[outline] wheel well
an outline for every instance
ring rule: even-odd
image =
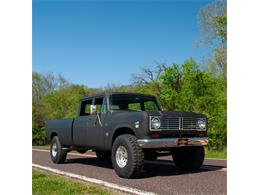
[[[51,134],[50,141],[51,141],[54,136],[57,136],[57,134],[58,133],[54,132]]]
[[[114,133],[112,140],[112,146],[113,144],[113,143],[118,136],[125,134],[130,134],[135,136],[135,134],[133,130],[129,128],[124,127],[122,128],[118,128]]]

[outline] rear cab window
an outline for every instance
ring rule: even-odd
[[[90,115],[90,108],[92,104],[93,100],[94,99],[86,99],[88,100],[83,100],[81,101],[80,110],[79,116],[83,116]]]

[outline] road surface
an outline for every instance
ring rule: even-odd
[[[194,173],[186,173],[178,171],[169,157],[161,157],[156,161],[146,161],[142,178],[132,179],[125,179],[119,178],[113,170],[111,162],[102,162],[97,160],[94,153],[89,152],[85,154],[74,153],[68,153],[67,160],[64,164],[56,164],[52,163],[48,150],[34,148],[32,152],[32,161],[34,165],[38,165],[62,171],[100,180],[118,185],[141,190],[145,192],[152,192],[156,194],[166,194],[164,195],[173,194],[226,194],[227,188],[227,177],[226,160],[222,160],[206,159],[201,169]]]

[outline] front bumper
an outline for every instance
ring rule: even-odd
[[[168,138],[144,139],[138,139],[137,141],[138,145],[142,148],[167,148],[174,147],[193,146],[203,146],[208,145],[208,137],[193,137],[191,138]]]

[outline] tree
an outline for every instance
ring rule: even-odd
[[[153,68],[147,67],[141,69],[141,73],[137,74],[138,75],[133,75],[132,81],[133,83],[134,84],[138,86],[143,86],[149,84],[149,83],[159,81],[161,74],[165,71],[166,67],[167,67],[165,63],[161,63],[156,61],[155,64],[155,66],[151,67]]]
[[[159,98],[161,101],[163,108],[170,110],[177,110],[178,108],[178,104],[179,94],[181,87],[182,78],[183,74],[181,68],[181,66],[175,64],[171,66],[166,68],[164,72],[164,73],[161,74],[160,79],[160,85],[162,90],[161,91],[159,95]]]
[[[207,63],[208,70],[214,74],[220,74],[226,78],[227,62],[227,11],[226,0],[220,1],[215,1],[201,8],[199,12],[198,19],[200,29],[201,33],[201,37],[199,43],[203,45],[209,46],[213,53],[210,57]]]
[[[54,91],[56,89],[64,87],[70,85],[66,79],[61,75],[59,74],[56,78],[55,75],[52,73],[42,74],[35,72],[33,72],[32,75],[32,86],[33,98],[35,98],[39,99],[43,96]]]
[[[56,78],[53,73],[41,74],[33,71],[32,76],[32,97],[33,115],[32,113],[33,119],[33,127],[36,128],[40,128],[44,126],[45,116],[44,118],[44,113],[42,112],[43,108],[43,105],[41,101],[44,96],[48,94],[53,93],[56,89],[68,86],[70,85],[66,79],[60,75],[59,74]]]
[[[208,118],[209,125],[208,130],[210,141],[210,148],[215,149],[221,149],[226,146],[226,96],[225,87],[222,83],[223,79],[213,76],[206,71],[202,71],[199,67],[200,67],[193,59],[189,59],[182,64],[168,67],[162,75],[160,79],[162,90],[159,96],[164,108],[169,110],[182,111],[191,111],[205,114]]]
[[[87,91],[84,85],[71,85],[66,87],[60,88],[56,90],[52,93],[50,93],[44,96],[42,100],[43,108],[42,112],[47,120],[52,119],[69,118],[76,117],[79,104],[81,98],[85,96],[90,95]]]
[[[160,78],[163,73],[166,69],[167,67],[165,63],[158,62],[154,62],[156,63],[151,67],[142,68],[140,73],[136,75],[133,75],[132,79],[132,83],[134,87],[135,86],[137,92],[143,93],[147,93],[152,94],[158,97],[161,92],[161,87]]]
[[[108,84],[108,85],[104,87],[102,91],[106,93],[115,92],[135,92],[136,90],[136,86],[132,85],[120,85]]]
[[[199,12],[198,19],[199,24],[201,33],[202,36],[200,41],[204,44],[208,44],[210,45],[214,44],[214,41],[217,41],[217,44],[225,46],[227,41],[227,10],[226,1],[222,0],[220,1],[218,0],[206,5],[206,6],[202,7]]]
[[[41,74],[33,71],[32,76],[32,134],[33,140],[32,140],[34,144],[44,144],[46,140],[45,139],[44,126],[46,118],[47,120],[45,106],[43,102],[43,99],[46,95],[54,93],[57,89],[69,86],[70,85],[66,79],[60,75],[56,76],[55,77],[53,73]]]

